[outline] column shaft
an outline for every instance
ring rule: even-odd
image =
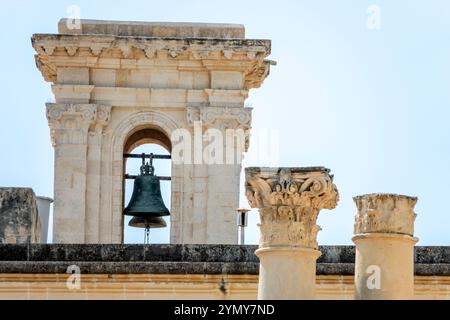
[[[274,300],[278,299],[299,300],[311,300],[315,299],[316,260],[320,255],[320,251],[312,249],[302,248],[294,249],[296,248],[285,247],[287,248],[262,248],[257,250],[256,254],[260,260],[259,282],[258,289],[258,300]]]
[[[355,235],[352,239],[356,246],[355,267],[355,299],[362,300],[381,300],[412,299],[414,294],[414,246],[417,241],[413,236],[413,223],[416,216],[413,210],[417,198],[396,195],[378,194],[372,194],[354,198],[358,208],[355,223]]]
[[[53,243],[85,243],[86,181],[86,161],[87,145],[59,145],[55,147],[55,169],[54,190],[53,233]]]

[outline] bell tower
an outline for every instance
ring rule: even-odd
[[[235,210],[238,206],[241,165],[238,159],[248,146],[248,133],[251,123],[251,108],[243,107],[250,89],[259,87],[269,73],[270,61],[264,59],[270,54],[270,41],[246,39],[244,26],[231,24],[116,22],[109,21],[81,20],[79,25],[70,25],[69,20],[63,19],[58,24],[58,34],[35,34],[32,38],[37,66],[46,81],[51,83],[56,102],[45,105],[55,153],[54,190],[54,215],[53,238],[55,243],[123,243],[124,177],[124,155],[136,144],[146,139],[154,140],[172,152],[170,243],[237,244],[238,230],[235,220]],[[229,140],[238,141],[231,147],[225,143],[225,136],[243,131],[244,137]],[[211,153],[211,142],[224,141]]]

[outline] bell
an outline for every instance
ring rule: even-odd
[[[152,217],[148,218],[138,217],[133,217],[129,222],[128,226],[132,227],[149,229],[147,228],[163,228],[167,226],[165,220],[160,217]]]
[[[148,219],[158,217],[171,215],[163,201],[160,188],[160,180],[154,174],[154,170],[152,166],[147,164],[141,166],[141,174],[135,179],[133,192],[129,204],[124,210],[124,215],[130,215],[136,217],[144,218]]]

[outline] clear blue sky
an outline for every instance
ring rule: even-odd
[[[248,38],[266,38],[272,40],[272,59],[279,62],[261,88],[251,92],[250,101],[253,107],[253,127],[257,130],[264,128],[278,130],[280,135],[279,162],[281,166],[299,166],[322,165],[331,168],[341,195],[339,206],[334,211],[323,211],[318,220],[323,229],[319,234],[319,244],[350,244],[355,207],[351,196],[374,192],[391,192],[418,196],[416,233],[423,245],[450,245],[450,207],[447,201],[450,197],[450,2],[445,0],[371,1],[360,0],[258,1],[116,1],[14,1],[0,2],[0,71],[0,86],[2,94],[0,120],[0,186],[31,186],[38,195],[53,196],[53,150],[51,146],[44,104],[52,99],[50,88],[35,67],[30,39],[32,33],[56,33],[58,20],[66,15],[66,8],[73,4],[80,6],[82,18],[122,20],[163,21],[231,22],[245,24]],[[381,10],[381,30],[369,30],[366,25],[368,5],[377,4]],[[246,237],[250,243],[257,243],[257,213],[253,211]],[[153,237],[155,242],[168,241],[168,230],[161,230]],[[127,241],[142,242],[142,236],[141,232],[127,236]],[[242,195],[242,205],[247,203]]]

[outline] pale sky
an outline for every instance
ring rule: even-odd
[[[351,244],[353,221],[356,209],[351,196],[375,192],[389,192],[418,196],[416,230],[420,245],[450,245],[450,208],[446,201],[450,196],[450,2],[445,0],[368,1],[364,0],[254,1],[159,1],[39,1],[1,0],[0,5],[0,64],[2,75],[0,82],[2,97],[0,119],[0,186],[31,186],[38,195],[53,197],[53,153],[45,111],[45,103],[53,100],[49,82],[45,82],[35,66],[30,38],[33,33],[57,33],[57,20],[67,15],[67,6],[74,5],[81,7],[81,18],[115,20],[241,23],[245,25],[247,38],[272,39],[272,59],[278,62],[261,88],[252,90],[248,103],[254,108],[252,125],[256,133],[271,130],[279,134],[278,161],[280,166],[325,166],[331,169],[342,199],[335,210],[321,212],[318,223],[323,229],[319,234],[319,244]],[[258,243],[257,212],[252,211],[246,235],[247,243]],[[368,29],[367,24],[369,5],[376,5],[381,14],[380,29]],[[169,229],[152,232],[152,242],[169,242]],[[141,243],[143,238],[142,230],[126,231],[126,241]],[[166,204],[170,204],[167,182],[162,182]],[[160,174],[166,174],[169,168],[159,165]],[[263,158],[251,165],[268,165]],[[248,157],[254,156],[255,144],[250,149]],[[241,206],[248,206],[242,193]]]

